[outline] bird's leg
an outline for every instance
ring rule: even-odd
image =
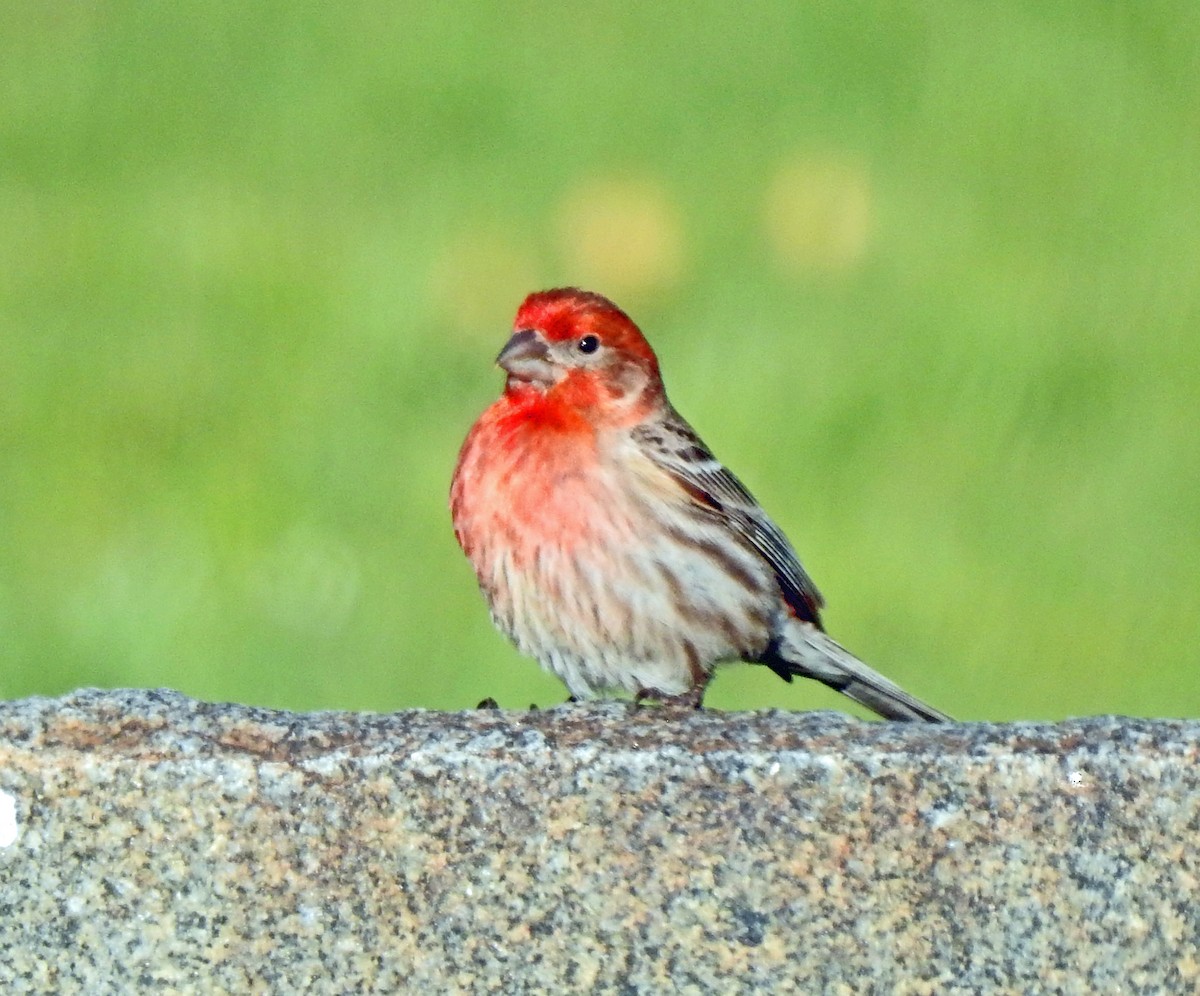
[[[686,692],[676,695],[664,695],[653,689],[639,688],[634,697],[635,704],[640,704],[647,701],[656,702],[661,708],[672,708],[688,710],[699,710],[702,706],[706,682],[695,685]]]

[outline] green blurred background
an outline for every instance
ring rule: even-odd
[[[830,632],[912,690],[961,718],[1050,718],[1100,712],[1198,716],[1200,514],[1200,7],[1192,2],[620,4],[130,3],[20,3],[5,6],[0,63],[0,695],[56,694],[80,686],[170,686],[200,697],[297,708],[466,707],[491,694],[507,707],[560,702],[566,692],[496,634],[450,529],[445,494],[461,437],[502,384],[492,361],[527,290],[573,282],[610,294],[635,316],[658,349],[673,400],[787,531],[827,597]],[[760,667],[724,671],[708,698],[717,707],[845,708],[845,701],[808,682],[787,687]]]

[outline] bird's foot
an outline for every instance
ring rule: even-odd
[[[653,689],[639,688],[634,697],[634,705],[640,705],[646,702],[656,703],[660,708],[687,710],[693,711],[701,709],[705,690],[704,685],[697,685],[683,693],[675,695],[665,695]]]

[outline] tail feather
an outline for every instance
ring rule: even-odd
[[[793,675],[815,679],[855,700],[885,719],[907,721],[950,722],[952,718],[919,700],[857,658],[822,631],[809,624],[796,620],[789,623],[762,663],[789,679]]]

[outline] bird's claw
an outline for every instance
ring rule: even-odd
[[[641,688],[634,694],[634,704],[639,706],[647,702],[655,703],[661,708],[695,711],[701,709],[703,704],[704,686],[698,686],[678,695],[664,695],[652,689]]]

